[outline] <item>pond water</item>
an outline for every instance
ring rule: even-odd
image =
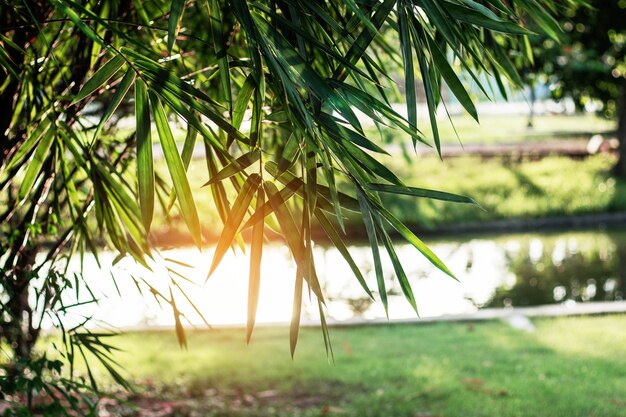
[[[457,282],[434,268],[411,246],[398,243],[397,252],[413,288],[421,317],[474,312],[481,307],[523,306],[556,303],[621,300],[626,292],[626,229],[614,231],[587,231],[542,234],[538,233],[493,236],[449,238],[427,241],[429,245],[459,278]],[[178,307],[192,324],[202,325],[202,319],[188,301],[193,303],[211,325],[244,324],[247,316],[248,259],[244,253],[228,253],[219,267],[208,281],[204,283],[214,249],[208,248],[201,253],[192,247],[162,251],[162,259],[156,261],[153,274],[129,261],[122,261],[111,267],[114,255],[106,252],[100,258],[102,268],[98,268],[93,259],[85,259],[85,276],[93,283],[92,290],[99,303],[78,306],[68,315],[78,322],[85,315],[119,327],[156,325],[167,326],[174,324],[172,309],[158,299],[160,294],[169,299],[172,276],[181,287],[173,286],[172,291]],[[368,299],[340,254],[334,249],[317,245],[314,252],[318,273],[327,298],[327,315],[336,321],[359,317],[375,319],[386,317],[377,293],[375,302]],[[285,323],[291,316],[295,269],[287,248],[279,244],[268,244],[264,250],[257,323]],[[415,313],[404,298],[393,275],[390,260],[383,258],[389,298],[389,318],[396,319],[415,317]],[[356,245],[349,248],[373,292],[377,287],[369,247]],[[303,321],[318,321],[317,303],[304,294]],[[86,291],[82,291],[81,298],[92,298]],[[184,266],[168,259],[189,264]],[[176,272],[168,275],[167,268]],[[182,274],[188,281],[175,274]]]

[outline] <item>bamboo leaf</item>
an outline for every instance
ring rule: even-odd
[[[324,298],[314,270],[309,271],[305,257],[303,241],[300,231],[291,213],[274,184],[268,180],[263,183],[266,193],[268,197],[268,201],[274,211],[282,232],[287,241],[289,247],[293,257],[298,267],[298,276],[304,276],[317,298],[323,301]],[[306,274],[311,271],[311,275]]]
[[[475,200],[469,197],[461,195],[434,190],[412,187],[406,187],[384,184],[373,183],[368,185],[368,188],[373,191],[378,191],[387,193],[408,195],[415,197],[421,197],[459,203],[466,203],[480,206]]]
[[[93,136],[95,140],[109,119],[115,112],[122,101],[125,97],[133,83],[135,78],[135,73],[132,69],[128,69],[125,74],[117,88],[110,102],[97,127]]]
[[[122,56],[117,55],[108,61],[85,83],[72,102],[74,104],[91,94],[109,80],[112,76],[116,74],[125,62]]]
[[[296,347],[298,339],[300,323],[302,302],[303,282],[303,274],[299,269],[296,274],[296,278],[295,282],[293,302],[292,313],[292,317],[290,325],[290,350],[292,358],[294,357]]]
[[[404,66],[404,70],[406,90],[405,94],[407,103],[407,112],[409,125],[417,129],[417,91],[415,81],[415,77],[413,61],[413,56],[409,29],[408,28],[408,20],[406,15],[406,11],[403,5],[398,5],[398,21],[400,36],[400,44]],[[416,141],[413,137],[413,145],[416,146]]]
[[[243,118],[254,89],[255,84],[254,81],[254,77],[251,73],[246,79],[241,88],[237,97],[235,105],[233,109],[232,124],[236,129],[240,129]]]
[[[187,171],[194,152],[197,134],[197,132],[192,126],[188,126],[181,157],[185,170]],[[176,200],[176,194],[175,189],[171,191],[166,211],[170,211],[173,206]]]
[[[168,53],[171,54],[172,49],[179,31],[180,29],[180,24],[183,14],[185,7],[185,0],[172,0],[171,3],[170,13],[168,21],[168,36],[167,41]]]
[[[251,250],[250,267],[248,297],[248,308],[247,329],[246,338],[249,344],[255,322],[258,300],[260,284],[260,272],[263,246],[264,224],[264,220],[254,224],[252,233]],[[262,187],[259,187],[257,193],[255,211],[260,212],[264,211],[265,201],[265,195]]]
[[[224,255],[230,246],[241,223],[256,192],[259,187],[262,178],[257,174],[252,174],[247,179],[240,191],[233,205],[230,213],[225,224],[215,249],[212,263],[206,280],[211,276],[221,261]]]
[[[345,244],[331,223],[320,209],[316,207],[315,212],[315,216],[326,233],[333,243],[336,249],[338,250],[350,267],[358,281],[369,297],[373,299],[373,296],[363,276],[348,250]]]
[[[437,44],[426,34],[426,39],[430,48],[434,64],[443,77],[446,83],[460,103],[473,118],[478,122],[478,115],[475,107],[467,91],[458,78]]]
[[[373,202],[376,211],[386,219],[400,234],[404,238],[419,251],[436,267],[454,279],[457,279],[453,273],[448,268],[437,256],[434,252],[423,243],[414,233],[410,231],[406,225],[399,220],[379,203]],[[375,216],[375,211],[371,213]]]
[[[357,197],[360,205],[364,223],[373,257],[379,295],[383,304],[387,318],[389,317],[388,312],[388,304],[386,287],[382,267],[375,226],[374,225],[368,204],[363,194],[358,190]]]
[[[208,5],[209,3],[210,24],[214,47],[215,54],[218,61],[221,90],[222,95],[228,104],[230,109],[232,108],[231,89],[230,82],[229,65],[227,51],[227,46],[223,38],[222,29],[223,25],[220,8],[219,0],[209,0]],[[234,124],[237,128],[240,126]]]
[[[155,122],[166,162],[179,202],[181,213],[197,247],[201,248],[201,229],[195,204],[183,164],[170,129],[168,121],[161,103],[156,95],[151,90],[149,96]]]
[[[155,178],[153,163],[152,145],[152,141],[150,129],[150,105],[147,92],[146,85],[141,79],[137,79],[135,83],[135,101],[136,123],[137,153],[137,174],[140,206],[143,221],[146,231],[149,231],[153,216],[154,208]]]
[[[50,151],[55,135],[54,129],[50,129],[45,134],[37,146],[32,159],[28,166],[25,174],[18,191],[18,195],[19,201],[23,200],[32,190],[32,188],[36,180],[42,173],[42,168],[45,161],[51,156]]]
[[[226,166],[221,170],[207,182],[203,186],[211,185],[230,177],[243,171],[251,165],[257,161],[258,161],[261,155],[261,151],[259,148],[255,148],[250,152],[241,156]]]
[[[405,297],[417,314],[418,312],[416,301],[413,292],[405,272],[395,250],[393,243],[384,228],[380,219],[374,212],[373,214],[376,219],[375,225],[392,262],[392,264],[402,291]]]

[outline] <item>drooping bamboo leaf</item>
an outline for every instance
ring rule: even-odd
[[[39,143],[38,143],[32,159],[27,169],[18,191],[18,196],[20,201],[24,199],[32,190],[31,190],[37,179],[42,173],[42,168],[45,161],[51,156],[50,151],[55,135],[54,129],[49,129],[44,135]]]
[[[257,161],[258,161],[261,155],[261,150],[255,147],[252,151],[241,156],[228,165],[226,166],[207,182],[203,186],[210,185],[223,180],[241,172],[250,166]]]
[[[34,149],[42,137],[50,132],[49,128],[52,121],[47,115],[37,123],[37,126],[23,143],[16,149],[11,158],[2,169],[1,173],[8,172],[13,168],[17,166],[26,155]]]
[[[246,110],[251,97],[254,91],[254,78],[251,73],[246,79],[243,84],[240,90],[236,100],[235,105],[233,109],[232,121],[233,125],[236,129],[240,129],[244,116]]]
[[[318,309],[320,317],[320,321],[326,352],[327,358],[328,356],[330,362],[334,364],[334,357],[330,335],[324,312],[322,303],[317,299],[318,305]]]
[[[83,86],[82,88],[74,98],[71,104],[74,104],[86,97],[102,86],[107,81],[120,70],[125,61],[122,56],[116,55],[108,61],[96,72],[90,78]]]
[[[178,341],[181,348],[186,349],[187,347],[187,341],[184,329],[181,322],[180,318],[181,314],[177,307],[171,286],[170,287],[170,299],[169,301],[172,308],[173,313],[175,322],[175,328]]]
[[[385,310],[386,316],[389,317],[388,312],[388,306],[387,293],[380,255],[375,227],[372,218],[369,207],[362,193],[358,190],[357,196],[361,210],[365,227],[373,257],[375,272],[377,283],[378,291]]]
[[[290,211],[281,196],[275,184],[269,181],[264,181],[263,186],[267,195],[268,201],[274,212],[279,223],[280,227],[289,247],[298,269],[297,275],[304,277],[308,284],[315,294],[317,298],[323,301],[324,299],[320,284],[314,270],[308,271],[301,232],[296,223]],[[306,273],[311,271],[312,275]]]
[[[436,87],[431,78],[430,67],[425,55],[418,52],[418,60],[426,97],[427,99],[427,106],[436,150],[441,159],[441,149],[437,118],[436,117],[437,106],[435,97],[438,93],[434,92]],[[428,50],[420,35],[417,31],[413,31],[415,41],[421,50]]]
[[[191,189],[189,185],[184,166],[181,159],[175,142],[170,129],[168,121],[161,103],[156,95],[151,90],[149,96],[155,123],[159,135],[164,156],[178,199],[182,215],[196,245],[201,248],[201,229],[197,212]]]
[[[264,221],[260,221],[254,225],[252,233],[250,263],[249,284],[248,295],[248,307],[247,330],[246,337],[247,343],[249,343],[255,323],[260,284],[260,277],[264,230]],[[262,187],[259,187],[257,193],[255,211],[262,212],[265,205],[265,195]]]
[[[216,246],[211,266],[208,274],[207,279],[211,276],[221,261],[224,255],[230,246],[239,228],[251,202],[261,182],[261,177],[257,174],[252,174],[247,179],[240,191],[233,205]]]
[[[98,136],[111,116],[113,115],[133,84],[136,74],[132,69],[128,69],[118,86],[108,105],[106,110],[102,116],[93,136],[95,140]]]
[[[415,312],[419,314],[418,311],[416,301],[411,287],[401,262],[398,257],[393,243],[385,230],[381,220],[375,212],[374,215],[375,219],[374,224],[389,256],[392,262],[392,264],[402,291],[405,297]]]
[[[426,38],[433,59],[433,63],[446,82],[446,83],[460,103],[473,118],[478,122],[478,115],[475,107],[467,91],[458,78],[437,44],[426,34]]]
[[[227,46],[224,40],[222,31],[223,25],[220,8],[220,3],[216,0],[208,0],[210,20],[210,25],[213,41],[215,54],[218,62],[219,70],[219,76],[222,96],[229,105],[229,109],[232,113],[232,107],[231,90],[228,58],[227,51]],[[239,127],[233,122],[235,126]]]
[[[168,22],[168,28],[167,45],[168,53],[172,54],[171,53],[174,44],[177,36],[180,29],[180,24],[185,8],[186,0],[173,0],[170,2],[171,6]]]
[[[189,169],[188,168],[194,152],[197,134],[197,132],[192,126],[188,126],[187,132],[183,146],[181,157],[185,170]],[[175,190],[172,190],[170,194],[168,204],[166,210],[169,211],[173,206],[176,200],[176,195]]]
[[[153,163],[152,142],[150,127],[150,105],[145,84],[141,79],[137,79],[135,83],[135,101],[136,123],[137,155],[137,167],[138,193],[143,222],[146,230],[149,232],[154,210],[155,178]]]
[[[302,271],[298,270],[296,274],[293,302],[291,323],[290,324],[290,352],[293,359],[298,339],[299,333],[301,313],[302,303],[303,281],[303,276]]]
[[[406,90],[407,113],[409,123],[412,127],[417,128],[417,91],[415,81],[415,77],[413,61],[412,43],[410,41],[409,23],[404,6],[400,4],[397,11],[398,17],[398,22],[400,37],[400,44],[402,53],[402,57],[404,65],[404,71]],[[416,139],[412,137],[414,147],[416,144]]]
[[[373,296],[363,276],[348,250],[345,244],[324,213],[318,208],[315,211],[315,216],[326,233],[333,243],[336,249],[338,250],[350,267],[358,281],[369,297],[373,299]]]
[[[480,206],[473,198],[465,196],[434,190],[411,187],[404,187],[386,184],[370,183],[372,184],[368,184],[368,188],[373,191],[378,191],[387,193],[408,195],[415,197],[421,197],[459,203],[466,203]]]
[[[74,2],[70,0],[57,0],[56,3],[57,6],[61,11],[64,14],[88,37],[95,42],[98,43],[104,47],[106,47],[106,45],[102,39],[83,21],[77,13],[73,10]]]
[[[434,253],[430,248],[426,245],[403,223],[399,220],[381,204],[374,202],[374,206],[377,212],[389,222],[393,228],[397,230],[400,235],[404,238],[419,251],[436,267],[451,277],[456,280],[455,276],[441,260]]]

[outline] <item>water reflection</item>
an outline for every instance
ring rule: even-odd
[[[420,315],[424,317],[473,312],[482,307],[523,306],[554,303],[621,300],[626,290],[626,230],[607,232],[595,231],[571,233],[533,234],[472,238],[448,238],[427,243],[457,275],[458,282],[448,277],[428,263],[412,246],[399,244],[396,251],[414,291]],[[218,269],[208,282],[204,283],[212,255],[210,247],[201,253],[196,250],[182,248],[165,252],[163,256],[181,261],[194,267],[181,271],[199,286],[181,282],[191,299],[211,324],[243,324],[246,320],[248,262],[245,255],[228,253]],[[99,269],[93,265],[87,266],[89,277],[99,291],[100,305],[83,307],[78,316],[89,315],[118,326],[173,325],[172,312],[148,296],[139,293],[131,277],[142,277],[163,294],[169,293],[167,276],[146,275],[131,262],[123,261],[114,267]],[[340,254],[334,249],[316,245],[314,252],[318,274],[327,296],[327,313],[332,319],[339,320],[361,317],[369,319],[385,318],[385,311],[376,292],[377,284],[369,247],[351,245],[349,249],[378,301],[368,299]],[[287,322],[291,316],[294,277],[296,270],[284,245],[270,245],[264,251],[257,322]],[[415,318],[415,312],[404,298],[393,273],[391,262],[383,257],[390,319]],[[305,297],[303,308],[304,320],[318,321],[317,301]],[[201,325],[202,321],[191,308],[187,308],[189,322]],[[103,266],[114,259],[113,253],[101,257]],[[122,296],[118,296],[110,275],[115,275]]]
[[[506,283],[496,288],[494,295],[485,305],[489,307],[518,306],[529,306],[564,302],[611,301],[622,300],[626,286],[626,247],[623,234],[606,234],[606,239],[593,239],[584,242],[582,238],[533,239],[522,243],[518,249],[505,251],[508,271],[514,275],[515,279],[512,285]]]

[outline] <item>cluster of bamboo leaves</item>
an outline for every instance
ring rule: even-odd
[[[444,273],[454,276],[444,263],[404,224],[382,205],[382,193],[474,204],[470,198],[406,185],[377,157],[388,153],[360,124],[364,116],[380,127],[399,130],[416,145],[419,141],[441,152],[436,113],[443,102],[444,85],[472,117],[479,120],[473,100],[458,74],[466,73],[487,97],[496,89],[506,95],[506,84],[522,84],[512,60],[532,60],[528,22],[556,38],[560,30],[552,15],[558,12],[558,3],[546,0],[360,0],[333,1],[287,0],[187,0],[127,1],[52,0],[15,2],[14,11],[23,20],[0,31],[0,90],[13,81],[22,83],[14,104],[9,136],[12,146],[1,167],[0,185],[17,189],[2,220],[20,215],[28,222],[55,226],[56,243],[44,256],[49,265],[69,253],[95,252],[103,240],[147,267],[159,251],[151,246],[150,233],[154,212],[179,211],[196,246],[207,246],[202,232],[217,226],[203,223],[193,196],[210,192],[223,225],[209,268],[212,274],[228,250],[248,240],[250,249],[248,340],[255,322],[264,242],[277,234],[283,237],[297,265],[290,342],[293,355],[297,340],[304,291],[317,300],[328,353],[330,345],[324,314],[324,299],[313,256],[312,230],[320,227],[347,261],[366,294],[375,296],[346,247],[345,212],[361,212],[372,252],[379,298],[387,309],[386,291],[381,262],[381,250],[390,258],[402,291],[411,305],[417,310],[412,288],[395,251],[393,236],[398,234]],[[204,145],[207,187],[192,190],[186,172],[197,145]],[[154,296],[173,306],[181,345],[186,343],[174,294],[182,291],[173,271],[169,294],[162,294],[140,277]],[[400,68],[405,87],[406,117],[392,109],[396,89],[393,68]],[[430,124],[418,125],[417,80],[423,83]],[[134,117],[134,134],[122,137],[108,134],[126,113]],[[164,179],[155,174],[153,148],[160,145],[171,178]],[[37,28],[37,37],[22,47],[11,40],[25,28]],[[174,121],[187,127],[181,152],[171,127]],[[432,129],[433,143],[426,141],[423,129]],[[99,107],[95,124],[86,115]],[[25,240],[37,238],[31,232]]]

